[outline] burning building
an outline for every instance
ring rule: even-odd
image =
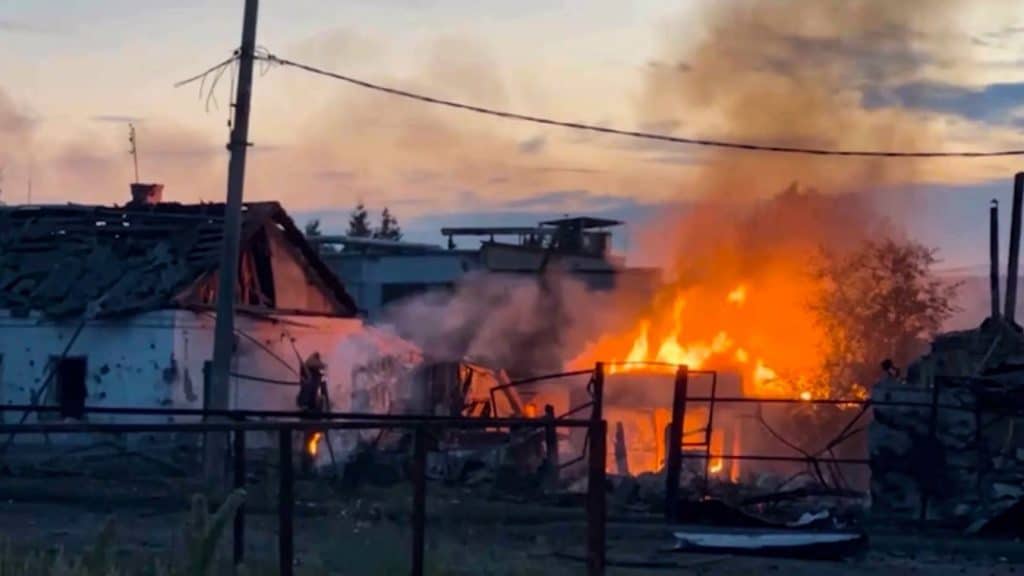
[[[116,416],[83,413],[84,407],[199,408],[206,406],[205,382],[213,347],[216,294],[224,205],[160,203],[152,194],[139,193],[130,205],[123,207],[69,205],[6,207],[0,211],[0,400],[7,405],[41,405],[55,409],[28,418],[87,418],[91,421],[113,421]],[[236,291],[236,341],[231,367],[231,409],[295,410],[301,362],[317,352],[326,364],[328,393],[333,410],[379,412],[413,410],[423,401],[404,383],[421,356],[415,346],[382,330],[367,327],[356,316],[355,303],[277,202],[247,203],[243,210],[239,279]],[[189,420],[171,415],[170,421]]]

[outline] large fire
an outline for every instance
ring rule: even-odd
[[[757,397],[774,397],[810,399],[828,396],[829,390],[813,378],[820,368],[817,361],[821,337],[820,330],[807,306],[814,286],[807,282],[792,281],[785,285],[769,278],[761,289],[749,283],[741,283],[725,290],[701,287],[672,290],[670,306],[658,306],[667,299],[665,294],[658,297],[653,311],[624,333],[603,337],[570,363],[573,368],[591,366],[598,361],[606,362],[609,374],[629,372],[671,372],[680,364],[695,370],[700,369],[736,372],[742,377],[744,394]]]
[[[661,385],[644,375],[664,378],[679,366],[736,375],[740,380],[731,393],[757,398],[783,398],[807,401],[831,396],[828,384],[822,379],[821,352],[824,335],[811,306],[819,286],[807,273],[799,271],[806,261],[796,259],[767,266],[743,280],[704,279],[687,287],[676,284],[656,296],[649,311],[620,333],[602,336],[569,364],[575,369],[605,362],[607,374],[606,397],[617,386],[648,387]],[[656,402],[606,401],[606,419],[623,423],[626,428],[630,473],[661,470],[665,462],[665,429],[670,418],[663,393]],[[716,409],[714,424],[708,432],[708,406],[693,402],[687,407],[683,443],[687,452],[696,456],[708,449],[712,457],[706,464],[709,474],[735,481],[739,479],[740,461],[722,459],[716,455],[738,454],[751,440],[736,417],[738,406],[729,414]]]

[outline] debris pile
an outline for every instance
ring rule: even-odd
[[[941,335],[933,342],[931,351],[908,369],[906,379],[888,377],[873,388],[874,420],[869,430],[873,511],[885,517],[934,520],[963,527],[981,528],[986,521],[1013,507],[1024,493],[1024,339],[1016,326],[1000,320],[987,320],[980,329]]]

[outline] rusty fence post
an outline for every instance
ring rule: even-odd
[[[713,441],[715,405],[717,393],[717,372],[712,372],[712,376],[710,398],[708,408],[707,425],[705,435],[705,455],[704,470],[703,497],[709,496],[710,488],[710,473],[712,454],[712,447]],[[724,459],[722,469],[725,470]],[[734,462],[730,462],[730,467],[733,463]]]
[[[587,576],[603,576],[605,567],[606,555],[606,456],[607,423],[602,420],[594,420],[590,426],[590,448],[588,465],[587,514]]]
[[[557,430],[555,423],[556,417],[553,405],[547,404],[544,408],[545,428],[544,433],[546,458],[545,459],[545,480],[549,487],[553,488],[557,486],[559,477],[559,460]]]
[[[671,419],[668,438],[666,444],[666,476],[665,517],[667,521],[672,522],[678,520],[679,485],[681,472],[682,458],[682,445],[688,387],[688,366],[680,366],[677,370],[674,385]]]
[[[587,516],[587,560],[588,576],[604,575],[605,560],[606,496],[607,423],[603,421],[603,401],[605,378],[605,365],[599,361],[595,366],[591,391],[592,400],[591,423],[588,432],[589,441],[588,466],[588,483],[586,512]]]
[[[279,468],[278,513],[279,519],[278,536],[279,576],[293,576],[294,556],[293,524],[294,516],[294,466],[291,428],[286,427],[279,430]]]
[[[938,426],[940,391],[939,379],[934,379],[932,383],[932,391],[931,404],[929,414],[928,439],[929,444],[928,449],[928,454],[931,455],[936,451],[939,442],[938,437]],[[925,483],[918,480],[918,487],[920,491],[919,518],[922,525],[927,523],[932,485],[922,485]]]
[[[246,485],[246,432],[243,428],[234,431],[233,444],[233,455],[234,459],[233,476],[234,490],[244,489]],[[245,538],[245,502],[243,501],[236,511],[233,528],[233,563],[237,568],[244,560]]]
[[[603,362],[596,362],[592,383],[591,395],[593,404],[591,414],[592,420],[598,421],[603,419],[603,396],[605,380],[605,367]]]
[[[413,484],[413,499],[412,522],[413,535],[412,542],[412,576],[423,576],[424,570],[425,534],[426,510],[426,478],[427,454],[426,433],[422,426],[417,426],[415,430],[414,443],[414,457],[412,474]]]

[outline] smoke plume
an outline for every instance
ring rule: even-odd
[[[582,283],[558,271],[551,271],[541,283],[534,277],[481,274],[467,276],[450,292],[436,292],[406,300],[395,305],[387,312],[387,323],[396,328],[399,334],[417,344],[427,357],[437,360],[457,361],[467,359],[492,367],[506,369],[514,376],[531,375],[558,372],[566,356],[579,351],[586,339],[585,334],[599,332],[607,317],[599,313],[600,308],[609,309],[610,295],[590,295]]]
[[[944,74],[943,81],[958,81],[948,76],[958,63],[975,57],[969,37],[959,24],[969,3],[953,0],[856,0],[847,2],[730,0],[712,3],[701,16],[703,32],[692,45],[685,36],[666,38],[663,56],[648,72],[642,113],[649,122],[676,122],[688,132],[734,140],[810,147],[873,150],[971,149],[980,145],[969,141],[978,132],[955,119],[901,105],[888,105],[873,98],[879,91]],[[991,173],[991,164],[953,164],[943,160],[822,157],[715,151],[699,155],[705,166],[692,186],[710,196],[740,198],[774,193],[795,179],[828,192],[861,192],[878,186],[943,179],[951,170],[978,169]],[[1005,2],[988,3],[995,12],[1010,5]],[[982,146],[993,146],[992,136],[985,137]]]

